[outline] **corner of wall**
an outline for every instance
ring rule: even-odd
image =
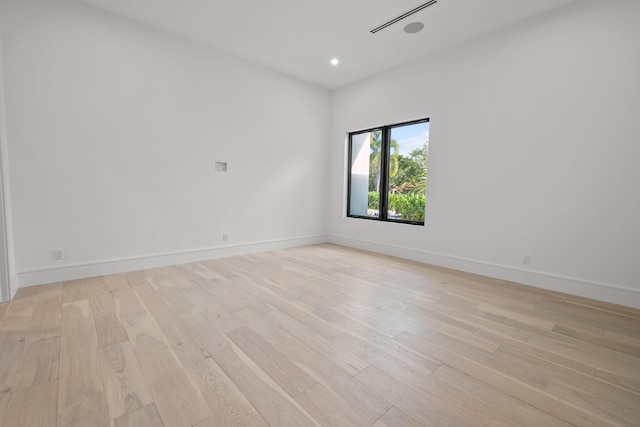
[[[9,300],[13,298],[18,288],[18,279],[15,273],[15,265],[13,253],[13,234],[11,208],[11,195],[9,181],[8,140],[5,101],[3,64],[2,39],[0,31],[0,226],[1,230],[0,237],[0,288],[0,300]]]

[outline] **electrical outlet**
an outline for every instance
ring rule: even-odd
[[[228,240],[228,236],[227,234],[223,234],[222,236],[222,240],[223,242],[227,242]]]
[[[523,261],[522,261],[524,265],[530,265],[531,261],[531,256],[527,254],[526,254],[524,255],[523,256]]]
[[[64,258],[64,249],[62,248],[55,248],[53,251],[53,255],[54,259],[59,260],[65,259]]]

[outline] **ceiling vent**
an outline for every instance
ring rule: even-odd
[[[388,21],[381,25],[369,31],[374,34],[412,15],[428,7],[433,5],[439,1],[437,0],[431,0],[427,2],[389,21]]]

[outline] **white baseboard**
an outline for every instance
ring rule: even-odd
[[[596,282],[553,274],[490,263],[443,254],[405,248],[369,241],[339,236],[330,235],[327,240],[332,243],[355,248],[416,261],[466,272],[564,293],[636,308],[640,308],[640,290],[614,285]]]
[[[29,270],[18,272],[18,281],[19,287],[25,287],[57,282],[146,269],[187,263],[272,250],[323,243],[327,242],[327,236],[319,235],[240,244],[232,244],[216,247],[169,253],[84,263]]]
[[[553,274],[430,252],[406,248],[358,239],[332,235],[318,235],[233,245],[229,245],[178,252],[68,265],[50,268],[35,269],[19,272],[13,282],[22,287],[153,268],[245,254],[328,242],[345,246],[398,257],[522,284],[636,308],[640,308],[640,290]],[[18,287],[12,286],[13,297]]]
[[[13,299],[19,288],[19,278],[17,273],[13,274],[11,274],[10,283],[9,281],[10,287],[10,299]]]

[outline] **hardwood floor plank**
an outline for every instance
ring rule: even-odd
[[[8,302],[4,303],[0,303],[0,320],[1,320],[9,304]]]
[[[533,427],[543,426],[554,427],[570,427],[568,423],[563,421],[496,388],[486,384],[472,377],[446,365],[442,365],[431,375],[435,378],[442,380],[459,389],[463,393],[467,393],[474,398],[493,408],[501,413],[526,426]]]
[[[202,421],[195,425],[193,426],[196,427],[217,427],[219,426],[211,417]]]
[[[112,292],[116,309],[116,314],[124,326],[129,338],[131,344],[138,355],[146,354],[168,348],[164,335],[160,331],[153,317],[147,310],[139,299],[133,289],[120,289]]]
[[[474,347],[489,353],[494,353],[500,346],[499,340],[496,340],[492,337],[489,339],[476,334],[472,334],[467,332],[461,332],[459,331],[451,333],[443,328],[441,333],[440,333],[429,340],[435,342],[445,338],[452,338],[464,343],[472,347]]]
[[[248,327],[262,337],[267,342],[277,345],[293,337],[282,327],[276,323],[269,321],[264,316],[249,309],[234,311],[233,316],[240,320],[246,327]]]
[[[536,305],[534,311],[538,308],[543,308],[548,310],[561,312],[565,315],[573,315],[575,319],[579,319],[583,321],[588,320],[586,323],[596,323],[605,329],[612,330],[631,331],[637,336],[640,332],[636,328],[636,322],[639,320],[637,315],[627,314],[630,312],[613,312],[607,308],[606,304],[592,305],[585,305],[579,302],[573,302],[580,297],[571,297],[562,301],[558,301],[554,299],[546,298]]]
[[[539,365],[545,361],[538,358],[534,359],[526,357],[520,357],[524,354],[516,349],[504,347],[499,348],[496,352],[492,353],[487,352],[441,333],[440,335],[435,338],[428,341],[432,343],[455,352],[459,354],[463,354],[477,362],[494,369],[499,370],[512,377],[537,388],[544,389],[547,383],[550,378],[551,372]]]
[[[391,404],[387,402],[381,397],[353,379],[349,373],[326,357],[294,338],[290,337],[287,339],[278,341],[278,348],[294,362],[311,375],[316,381],[320,382],[347,403],[357,413],[362,417],[372,423],[381,415],[390,408]],[[275,330],[281,326],[263,315],[262,324],[270,330]]]
[[[284,390],[291,396],[294,397],[316,384],[316,381],[295,364],[290,361],[287,357],[276,348],[261,338],[260,336],[248,329],[243,327],[230,332],[226,334],[228,338],[268,375]]]
[[[88,300],[78,300],[63,305],[62,312],[60,367],[58,395],[58,426],[64,426],[109,426],[109,420],[97,354],[97,339]]]
[[[586,313],[581,310],[579,306],[571,306],[565,302],[553,301],[547,300],[534,308],[532,313],[542,316],[557,318],[580,323],[592,327],[611,331],[637,339],[640,339],[640,331],[637,327],[637,321],[632,318],[619,316],[615,317],[611,313],[605,318],[601,318],[593,313]]]
[[[460,321],[451,316],[453,309],[449,310],[444,310],[445,313],[430,308],[432,304],[421,306],[414,303],[400,302],[391,301],[381,305],[381,309],[405,320],[409,320],[411,324],[411,328],[405,330],[421,335],[436,330],[440,332],[444,332],[457,337],[468,337],[478,330],[478,325],[472,325],[468,323]],[[464,307],[458,306],[458,309],[464,309]]]
[[[640,401],[639,395],[631,405],[626,402],[619,402],[612,396],[603,396],[599,393],[593,393],[583,389],[565,383],[552,377],[545,390],[555,396],[570,402],[588,411],[599,415],[605,418],[614,420],[618,422],[622,425],[632,425],[640,419],[640,408],[637,407]]]
[[[382,333],[363,324],[352,320],[330,309],[316,306],[314,310],[314,314],[328,322],[332,323],[376,346],[389,352],[399,359],[408,361],[431,371],[435,370],[441,363],[429,358],[423,354],[416,351],[395,341]],[[435,330],[432,334],[420,335],[425,338],[431,338],[439,333]]]
[[[195,388],[204,399],[212,416],[202,425],[221,426],[237,426],[258,427],[267,426],[265,421],[247,399],[242,392],[215,362],[210,356],[203,360],[186,367],[187,374]]]
[[[260,281],[261,285],[268,289],[275,294],[288,301],[305,300],[325,305],[328,304],[333,305],[332,298],[340,293],[329,287],[324,287],[318,286],[313,282],[309,281],[304,278],[291,273],[285,269],[278,267],[264,266],[251,269],[250,272],[256,280]],[[266,277],[270,278],[267,280],[263,279]]]
[[[422,427],[426,424],[421,423],[403,411],[398,408],[394,406],[381,417],[378,419],[374,425],[374,427]]]
[[[65,304],[70,302],[87,299],[88,297],[86,287],[86,282],[83,278],[78,280],[66,281],[63,284],[63,301]]]
[[[614,350],[629,354],[640,358],[640,339],[635,339],[610,332],[598,334],[580,330],[580,329],[565,325],[558,324],[553,328],[553,332],[594,344]]]
[[[164,427],[164,425],[157,410],[155,403],[151,403],[143,407],[127,413],[113,420],[113,427]]]
[[[325,357],[329,358],[352,375],[354,375],[370,365],[368,363],[341,348],[328,339],[315,333],[312,329],[279,311],[273,311],[266,316],[280,325],[299,340],[321,352]]]
[[[188,299],[186,293],[193,289],[199,289],[194,286],[190,288],[164,287],[159,287],[157,290],[158,294],[166,301],[168,307],[170,307],[174,315],[178,316],[188,314],[194,313],[198,311],[198,305],[192,300]]]
[[[552,338],[533,334],[526,342],[547,348],[556,353],[566,357],[591,366],[596,368],[620,374],[623,376],[632,374],[634,372],[640,372],[640,358],[624,353],[589,343],[576,341],[575,346],[566,345],[562,335],[558,335]]]
[[[198,263],[190,263],[174,266],[177,273],[196,285],[198,280],[211,278],[210,272],[203,266]]]
[[[365,324],[389,337],[392,337],[404,331],[404,327],[409,327],[406,322],[392,315],[374,307],[361,304],[347,303],[333,308],[334,311],[354,321]]]
[[[146,278],[143,271],[134,271],[130,272],[125,272],[124,275],[131,288],[134,288],[141,285],[148,285],[149,283]]]
[[[81,427],[91,426],[106,427],[110,425],[109,417],[106,404],[105,396],[103,392],[98,393],[86,396],[76,404],[63,407],[58,406],[58,426]]]
[[[172,289],[187,290],[196,286],[194,282],[193,284],[183,273],[181,269],[174,267],[162,267],[149,270],[147,272],[151,271],[154,273],[146,279],[159,290],[166,289]]]
[[[34,309],[34,301],[35,293],[32,291],[28,293],[19,291],[15,298],[8,306],[3,317],[0,321],[0,393],[7,392],[12,389],[20,361],[26,339],[29,333],[30,322]]]
[[[313,426],[318,424],[304,412],[296,402],[292,399],[267,375],[248,357],[233,345],[229,339],[215,329],[201,314],[182,317],[186,324],[225,373],[245,395],[247,399],[271,426],[288,425]]]
[[[352,426],[361,427],[370,426],[370,423],[355,412],[341,399],[321,384],[317,384],[294,398],[301,406],[323,426]]]
[[[56,380],[52,381],[41,383],[30,388],[18,390],[13,390],[9,399],[7,411],[1,425],[20,427],[38,426],[39,427],[55,427],[57,414],[57,399],[58,385]]]
[[[542,359],[589,375],[593,375],[595,371],[594,366],[576,360],[553,351],[553,347],[538,344],[535,340],[529,340],[534,333],[528,333],[526,337],[515,339],[509,336],[500,335],[481,329],[475,334],[481,337],[486,337],[491,339],[500,341],[505,346],[519,350]]]
[[[145,307],[152,316],[160,331],[162,332],[169,347],[184,367],[204,359],[208,355],[202,348],[190,332],[177,317],[173,315],[172,311],[165,300],[149,285],[143,285],[135,287],[135,292],[143,303]]]
[[[4,418],[7,408],[10,396],[10,390],[0,392],[0,425],[2,425],[2,421]]]
[[[247,291],[246,287],[254,283],[253,280],[242,277],[236,277],[229,280],[221,281],[215,281],[211,287],[213,281],[201,281],[197,282],[203,288],[219,299],[219,303],[228,311],[233,314],[238,310],[251,309],[257,313],[264,314],[275,309],[270,305],[252,293]]]
[[[87,279],[86,287],[98,340],[98,348],[109,346],[128,340],[128,336],[125,329],[117,317],[115,309],[115,303],[103,276],[102,278]]]
[[[406,378],[413,378],[419,381],[424,377],[431,374],[432,370],[411,362],[398,359],[392,354],[349,333],[346,332],[331,339],[337,344],[363,360],[394,376],[399,379]]]
[[[636,371],[631,371],[632,378],[624,375],[626,374],[620,374],[597,368],[596,368],[594,376],[605,381],[615,384],[625,389],[633,392],[636,394],[640,394],[640,381],[638,378],[639,373]]]
[[[13,390],[22,390],[53,380],[57,380],[59,374],[60,352],[60,337],[51,338],[34,341],[25,345],[20,360],[18,369],[14,381]]]
[[[451,389],[451,386],[429,376],[431,371],[426,372],[415,369],[386,354],[380,352],[355,337],[344,334],[339,342],[343,346],[371,363],[392,378],[419,392],[428,399],[441,407],[459,408],[454,412],[471,423],[478,421],[484,425],[496,425],[514,423],[515,421],[510,421],[500,414],[494,411],[487,405],[463,393]]]
[[[219,331],[226,333],[243,327],[243,324],[237,319],[224,307],[218,303],[218,299],[204,289],[197,287],[185,291],[185,296],[197,310],[192,310],[184,314],[189,314],[196,311],[202,312]]]
[[[489,304],[481,304],[478,308],[478,310],[488,313],[501,316],[506,319],[510,319],[516,321],[521,322],[533,328],[538,329],[551,331],[555,327],[556,323],[553,321],[543,319],[539,316],[523,314],[521,310],[512,310],[506,309]]]
[[[454,311],[448,315],[451,318],[477,327],[477,330],[473,333],[479,336],[484,332],[502,337],[504,336],[516,339],[527,339],[530,333],[528,331],[524,331],[516,327],[504,324],[504,318],[486,313],[480,312],[473,310],[463,312],[459,311]]]
[[[13,389],[25,389],[58,378],[59,363],[63,292],[62,283],[40,286],[39,291],[34,297],[34,309],[29,323],[29,327],[14,384]]]
[[[125,275],[126,274],[114,274],[105,276],[104,275],[108,289],[112,292],[120,290],[130,289],[131,287]]]
[[[186,426],[190,427],[208,417],[209,413],[199,394],[195,390],[170,350],[165,350],[138,356],[140,366],[153,399],[157,406],[158,411],[165,427],[179,427]]]
[[[258,282],[250,285],[242,281],[236,282],[241,286],[248,291],[254,293],[268,304],[272,306],[278,311],[305,325],[310,328],[316,333],[326,338],[330,338],[338,334],[342,331],[327,323],[295,304],[270,291],[269,288],[274,287],[264,280]]]
[[[368,422],[373,423],[393,406],[388,401],[376,391],[356,380],[348,373],[330,359],[325,357],[318,351],[293,338],[282,343],[282,349],[293,361],[308,372],[321,384],[347,404],[351,409]]]
[[[243,277],[236,269],[230,267],[225,264],[223,259],[214,259],[210,260],[204,260],[198,263],[206,268],[213,276],[213,278],[223,280],[229,280],[235,277]]]
[[[609,426],[619,426],[616,422],[598,416],[588,412],[574,405],[569,405],[537,387],[530,385],[502,372],[503,366],[494,367],[486,365],[482,362],[476,361],[466,355],[445,349],[406,332],[394,338],[395,339],[429,355],[434,358],[442,360],[444,364],[465,373],[470,376],[489,385],[493,386],[521,400],[571,424],[588,427]]]
[[[27,344],[40,340],[60,337],[61,329],[63,290],[62,284],[44,285],[41,288],[41,292],[37,294],[34,300],[34,311],[30,322],[29,333],[26,340]]]
[[[596,368],[595,379],[592,375],[575,372],[571,369],[561,364],[551,363],[547,361],[521,350],[505,345],[496,353],[508,353],[511,357],[515,357],[537,367],[547,371],[550,378],[555,376],[555,378],[602,395],[610,395],[616,392],[619,388],[624,388],[624,385],[620,385],[615,381],[609,381],[619,387],[609,387],[605,382],[598,379],[597,373],[599,368]],[[624,378],[631,381],[638,376],[637,371],[632,368],[620,368],[618,378]]]
[[[434,402],[421,395],[406,385],[373,366],[370,367],[357,374],[354,378],[366,385],[370,387],[378,390],[395,406],[401,409],[419,420],[428,420],[432,425],[449,426],[470,426],[474,424],[457,415],[459,408],[455,407],[442,407]]]
[[[126,341],[121,343],[99,349],[98,354],[110,418],[115,419],[128,412],[135,410],[152,403],[152,399],[132,346],[130,342]]]
[[[636,320],[640,320],[640,314],[637,309],[612,303],[575,296],[570,295],[566,295],[565,301],[579,307],[584,307],[614,314],[615,315],[628,317]]]

